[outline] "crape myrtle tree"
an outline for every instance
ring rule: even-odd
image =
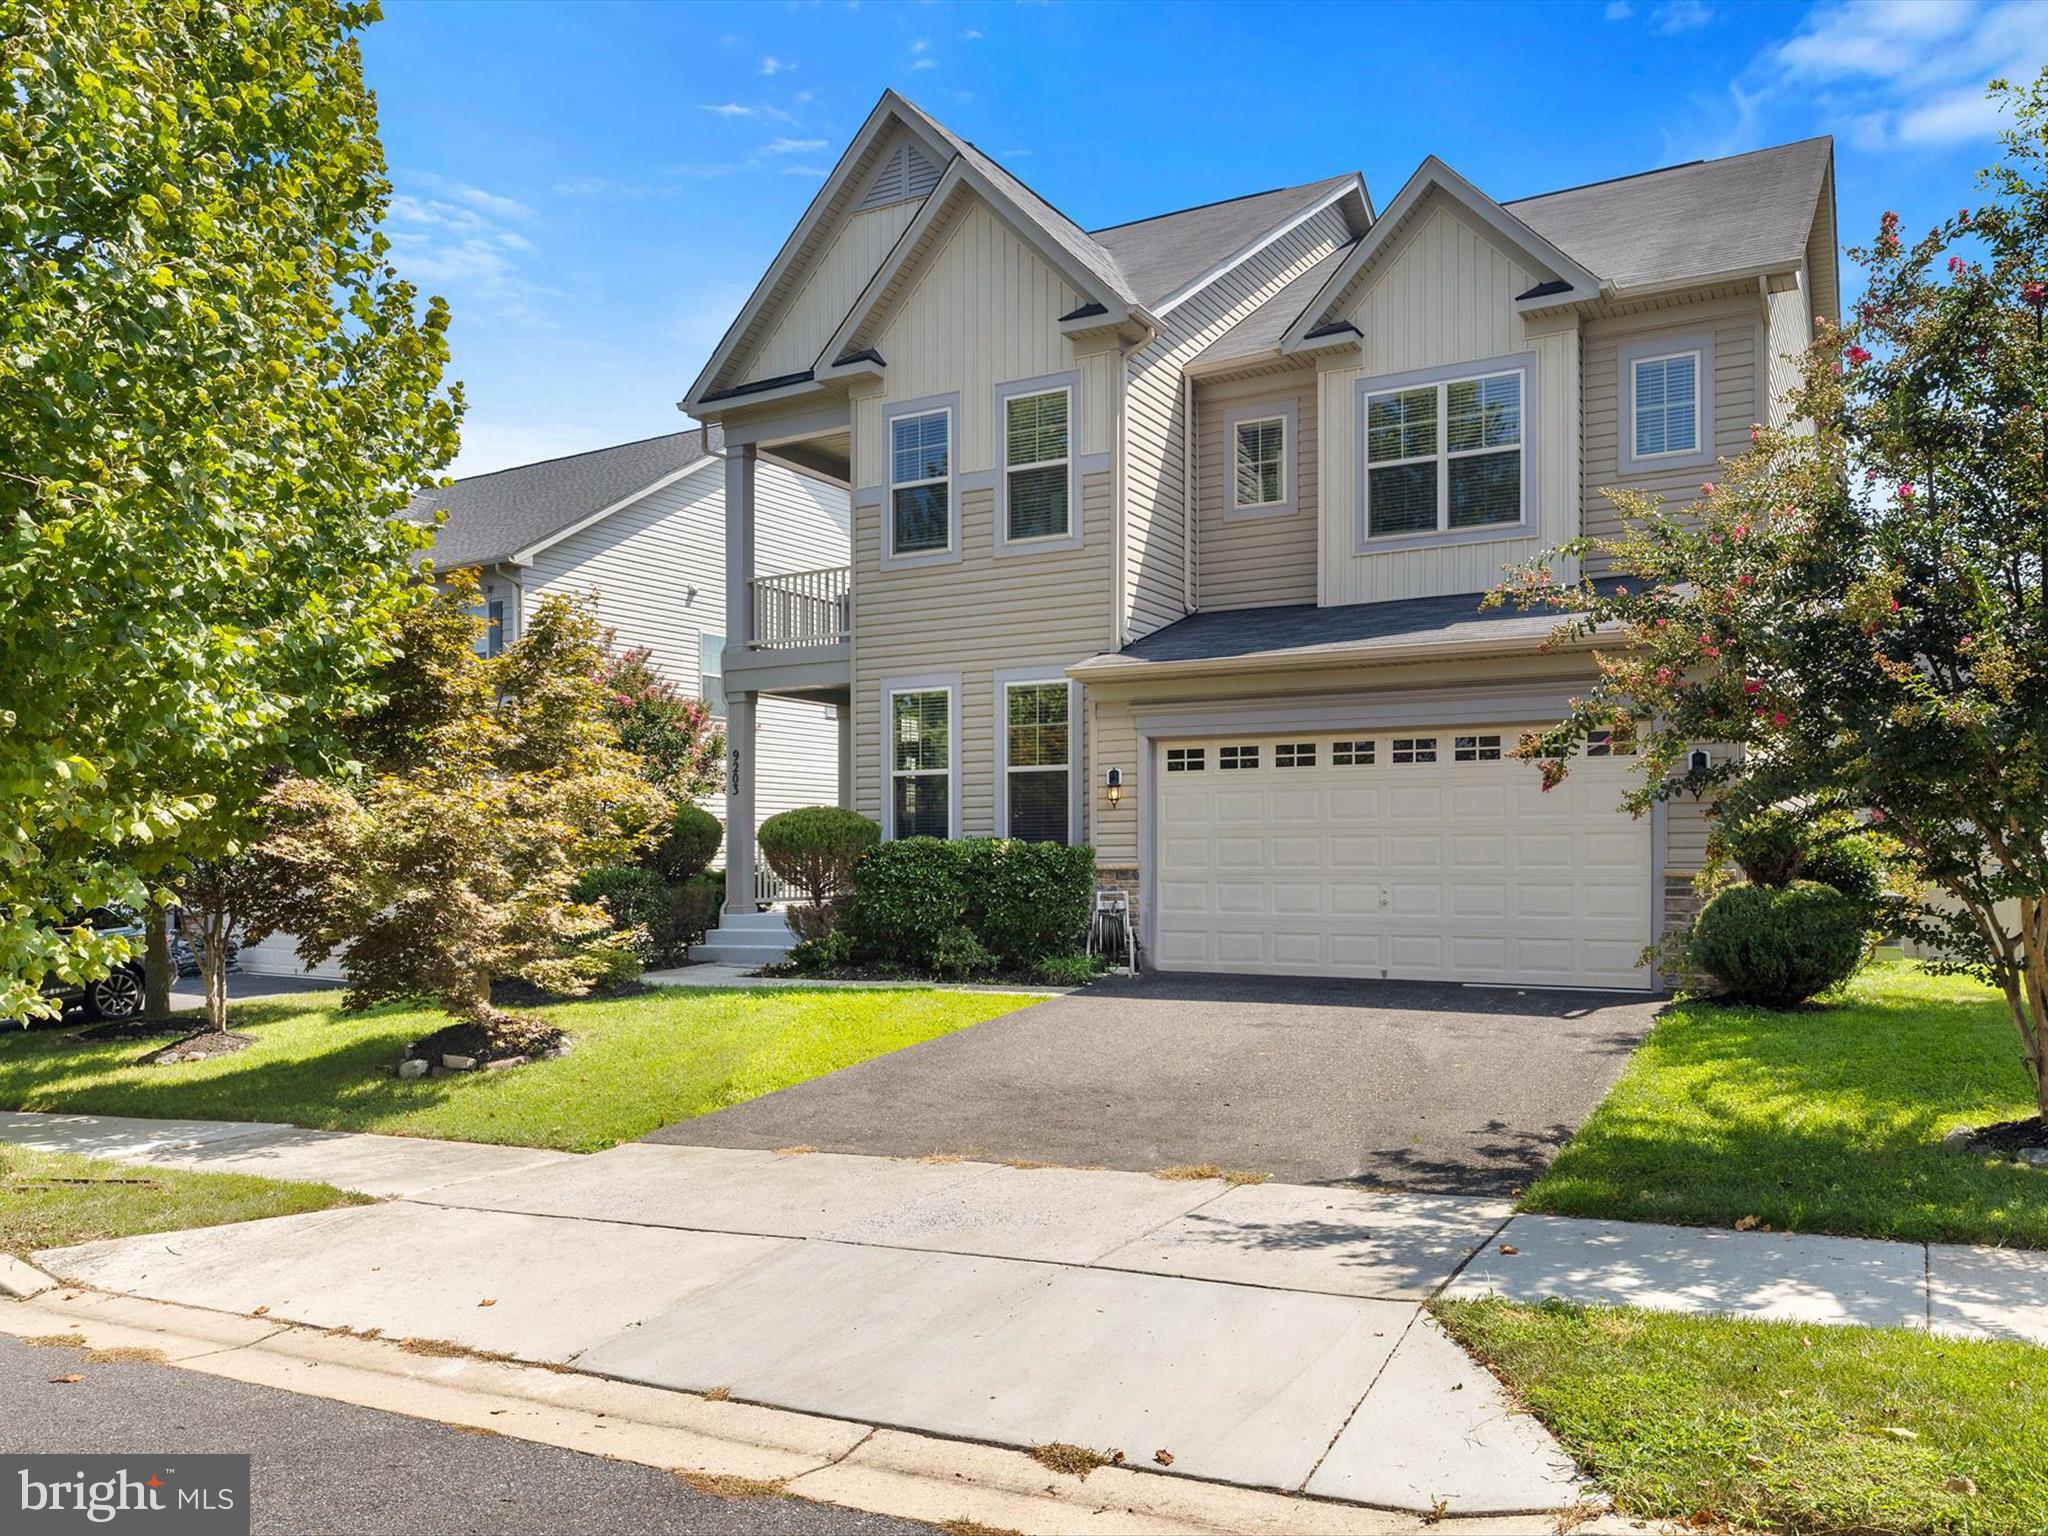
[[[492,982],[515,977],[550,992],[576,995],[633,963],[630,939],[601,906],[574,900],[576,879],[589,869],[628,861],[666,821],[669,804],[620,744],[603,706],[604,633],[585,608],[556,596],[543,600],[522,635],[495,658],[477,654],[476,579],[459,571],[428,601],[410,610],[396,644],[401,654],[379,681],[387,702],[350,731],[366,770],[356,779],[297,777],[279,785],[266,806],[274,828],[258,850],[282,896],[265,911],[266,926],[294,931],[309,962],[339,953],[351,1007],[426,996],[509,1052],[537,1042],[543,1029],[492,1004]]]
[[[1562,611],[1559,639],[1598,635],[1598,680],[1560,724],[1520,745],[1554,786],[1590,732],[1633,719],[1645,745],[1632,810],[1678,793],[1715,792],[1728,819],[1792,799],[1851,808],[1884,825],[1912,850],[1933,890],[1908,913],[1906,930],[1934,942],[2003,991],[2044,1116],[2048,1118],[2048,781],[2048,347],[2043,324],[2048,301],[2048,73],[2026,86],[1991,85],[2011,114],[2001,162],[1979,178],[1985,197],[1909,243],[1887,213],[1871,246],[1850,252],[1868,270],[1868,287],[1843,327],[1822,323],[1789,406],[1793,424],[1755,428],[1752,446],[1680,513],[1622,494],[1623,533],[1569,543],[1559,556],[1607,565],[1619,584],[1561,581],[1548,561],[1514,571],[1497,598]],[[1720,743],[1710,767],[1691,769],[1685,754],[1694,742]]]
[[[426,534],[390,520],[454,453],[460,395],[442,390],[447,312],[395,276],[379,226],[390,192],[355,37],[376,7],[327,0],[0,0],[0,723],[0,1020],[49,1013],[42,982],[97,974],[126,947],[66,922],[91,907],[173,899],[167,883],[185,860],[228,851],[242,806],[280,769],[315,770],[328,758],[321,723],[352,706],[410,590],[408,566]]]
[[[651,647],[610,650],[617,636],[607,633],[608,654],[603,669],[605,709],[625,748],[641,759],[648,778],[678,805],[694,803],[720,789],[725,742],[705,700],[687,697],[653,667]]]

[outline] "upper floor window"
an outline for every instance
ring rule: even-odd
[[[1277,416],[1236,422],[1234,433],[1233,506],[1241,510],[1281,506],[1288,501],[1286,466],[1286,419]]]
[[[1697,453],[1700,447],[1699,424],[1700,355],[1695,350],[1665,355],[1639,358],[1632,362],[1633,437],[1634,455],[1638,460]]]
[[[1452,533],[1523,521],[1524,374],[1520,369],[1367,393],[1365,414],[1366,442],[1365,524],[1368,538]]]
[[[726,718],[727,710],[722,678],[722,659],[724,635],[703,632],[700,636],[700,695],[713,719],[722,721]]]
[[[1071,392],[1063,387],[1032,394],[1011,395],[1004,400],[1004,467],[1007,516],[1006,540],[1016,542],[1064,537],[1070,532]]]
[[[897,416],[891,420],[890,553],[897,555],[939,552],[950,548],[952,523],[950,512],[951,474],[950,435],[951,411],[942,409],[921,414]]]

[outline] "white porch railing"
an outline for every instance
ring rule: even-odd
[[[832,567],[757,577],[752,580],[752,645],[757,648],[774,649],[840,644],[850,638],[850,566]]]
[[[782,904],[795,899],[798,893],[794,887],[773,872],[757,844],[755,851],[755,882],[757,902],[763,905]]]

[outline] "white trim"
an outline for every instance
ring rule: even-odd
[[[1616,470],[1622,476],[1666,470],[1709,466],[1716,454],[1714,397],[1715,339],[1712,330],[1701,332],[1663,332],[1636,336],[1621,343],[1616,351],[1618,406]],[[1636,370],[1640,363],[1684,356],[1695,357],[1694,404],[1695,447],[1643,456],[1636,453]],[[1767,394],[1767,347],[1758,351],[1761,368],[1759,394]],[[1757,323],[1764,330],[1767,321]]]
[[[698,458],[681,468],[663,476],[648,485],[519,551],[508,558],[509,563],[528,565],[536,555],[581,532],[650,495],[719,461],[716,456],[707,455]]]
[[[992,485],[995,492],[994,551],[997,556],[1020,556],[1078,549],[1082,543],[1081,456],[1078,451],[1082,424],[1081,373],[1073,371],[995,384],[993,392],[993,430],[997,439]],[[1060,392],[1067,396],[1067,448],[1068,526],[1064,532],[1024,539],[1010,538],[1008,492],[1011,467],[1008,460],[1007,407],[1012,400]],[[1049,460],[1042,466],[1022,466],[1018,468],[1046,467],[1063,461]]]
[[[1356,483],[1353,498],[1353,555],[1366,555],[1395,550],[1528,538],[1535,525],[1535,505],[1540,493],[1536,453],[1538,436],[1536,352],[1528,352],[1357,380],[1355,387]],[[1512,451],[1506,445],[1454,451],[1449,448],[1449,386],[1512,375],[1520,378],[1520,441],[1511,449],[1522,454],[1519,515],[1514,521],[1455,528],[1450,527],[1450,464],[1456,460]],[[1425,461],[1442,466],[1436,478],[1437,526],[1430,530],[1371,534],[1370,529],[1370,470]],[[1430,453],[1375,463],[1370,459],[1369,410],[1373,398],[1420,388],[1433,388],[1437,394],[1435,446]]]
[[[1356,191],[1366,206],[1367,222],[1371,222],[1370,202],[1366,196],[1362,174],[1353,173],[1326,195],[1258,238],[1154,307],[1153,314],[1162,318],[1240,265]]]
[[[957,466],[959,409],[957,393],[889,404],[884,407],[882,427],[886,475],[880,490],[882,519],[880,565],[886,571],[924,566],[957,563],[962,559],[962,541],[959,475]],[[941,414],[947,422],[946,474],[943,480],[899,482],[895,479],[894,427],[900,420],[926,417]],[[946,544],[941,548],[898,553],[895,546],[896,525],[895,493],[898,489],[943,483],[946,490]]]
[[[881,730],[880,765],[882,772],[881,820],[883,840],[895,840],[893,785],[898,774],[894,767],[894,698],[906,694],[943,692],[948,696],[947,715],[948,751],[948,838],[961,835],[961,673],[951,672],[889,676],[880,679]],[[938,770],[921,770],[914,776],[930,776]]]
[[[1701,402],[1704,354],[1695,347],[1631,358],[1628,363],[1629,425],[1630,457],[1638,463],[1677,459],[1697,453],[1701,446]],[[1646,453],[1634,445],[1639,441],[1639,420],[1641,405],[1637,395],[1639,370],[1647,364],[1665,364],[1682,358],[1691,359],[1693,366],[1692,380],[1691,427],[1694,441],[1689,445]],[[1666,413],[1666,431],[1668,440],[1670,402],[1667,398],[1662,408]]]
[[[1222,446],[1225,489],[1221,515],[1224,522],[1248,521],[1290,515],[1299,510],[1300,450],[1298,402],[1292,398],[1245,399],[1225,405],[1223,420],[1225,442]],[[1278,501],[1246,504],[1238,501],[1238,433],[1244,426],[1277,422],[1282,428],[1282,494]]]
[[[1553,307],[1598,298],[1606,290],[1602,280],[1433,155],[1426,159],[1282,337],[1281,350],[1287,354],[1309,349],[1307,334],[1329,319],[1328,309],[1358,275],[1398,233],[1408,217],[1431,190],[1438,190],[1473,213],[1498,235],[1573,286],[1571,290],[1531,302],[1534,307]]]
[[[1082,685],[1065,676],[1065,663],[1055,662],[1041,665],[999,669],[994,673],[994,702],[996,714],[995,769],[995,836],[1009,838],[1009,785],[1007,691],[1013,687],[1060,684],[1067,688],[1069,748],[1066,770],[1069,776],[1067,846],[1083,843],[1085,759],[1082,749]],[[1044,771],[1046,765],[1024,771]]]

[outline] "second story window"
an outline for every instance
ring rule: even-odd
[[[1281,506],[1288,500],[1286,468],[1286,419],[1272,417],[1237,422],[1233,436],[1234,442],[1233,506],[1239,510]]]
[[[1699,449],[1699,353],[1688,351],[1669,355],[1640,358],[1632,362],[1633,456],[1639,460],[1696,453]]]
[[[1064,387],[1033,394],[1013,395],[1004,400],[1004,467],[1007,541],[1014,543],[1064,537],[1070,532],[1070,392]]]
[[[1365,399],[1366,470],[1364,531],[1368,539],[1450,533],[1521,523],[1523,519],[1524,374],[1520,369],[1369,393]]]
[[[950,495],[951,491],[950,412],[942,409],[917,415],[896,416],[891,422],[890,553],[897,555],[942,552],[951,546]]]

